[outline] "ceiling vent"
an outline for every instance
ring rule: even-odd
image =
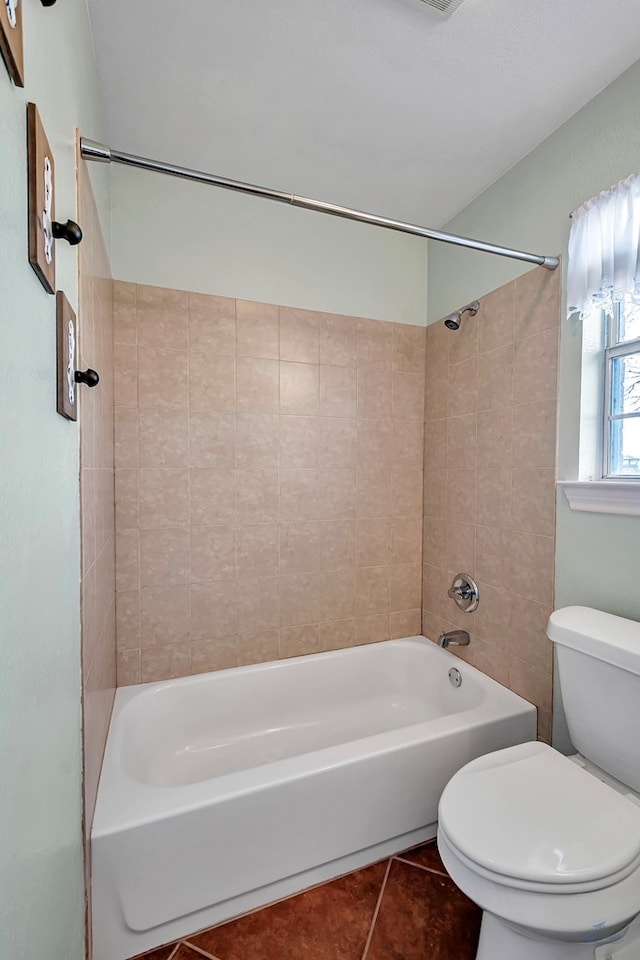
[[[451,16],[461,7],[465,0],[422,0],[422,2],[436,11],[442,16],[447,17]]]

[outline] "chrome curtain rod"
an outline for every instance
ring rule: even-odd
[[[88,161],[111,162],[139,168],[255,196],[266,198],[298,207],[426,238],[487,253],[527,262],[555,270],[559,264],[558,257],[538,255],[443,232],[400,221],[390,219],[345,207],[230,179],[114,150],[105,145],[82,137],[80,141],[81,156]]]

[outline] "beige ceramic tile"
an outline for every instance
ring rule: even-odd
[[[272,415],[246,414],[238,413],[236,420],[236,466],[240,469],[258,470],[278,467],[279,453],[279,417]]]
[[[548,620],[552,611],[550,605],[541,604],[519,597],[508,595],[508,647],[510,654],[544,672],[551,674],[553,665],[553,646],[547,635]]]
[[[521,531],[553,537],[555,530],[555,469],[527,468],[512,470],[512,527]]]
[[[131,529],[118,531],[115,538],[116,550],[116,589],[121,590],[137,590],[140,584],[139,531]]]
[[[115,473],[115,521],[117,530],[121,530],[138,527],[139,515],[138,484],[138,471],[133,469],[117,469]],[[86,521],[83,526],[87,529]]]
[[[201,354],[207,356],[213,354],[234,355],[236,346],[235,325],[235,300],[226,297],[189,293],[188,298],[189,322],[189,349],[192,354]]]
[[[155,681],[187,676],[190,671],[190,646],[188,641],[184,640],[180,642],[151,647],[141,650],[141,661],[140,676],[141,682]]]
[[[393,323],[364,319],[357,319],[357,360],[358,366],[374,366],[391,370],[393,362]]]
[[[351,367],[356,365],[357,359],[357,321],[354,317],[326,314],[320,314],[319,319],[319,363],[335,366]]]
[[[540,536],[511,530],[509,537],[508,553],[509,571],[509,591],[517,595],[550,606],[553,598],[554,542],[552,537]]]
[[[282,468],[280,472],[280,520],[311,520],[318,519],[319,515],[318,484],[318,471],[311,469],[296,469]]]
[[[318,575],[318,587],[320,600],[318,620],[340,620],[353,618],[355,614],[356,574],[354,567],[335,571],[321,571]]]
[[[190,469],[190,524],[204,526],[222,524],[229,524],[235,522],[237,516],[236,503],[236,474],[234,470]]]
[[[493,410],[477,413],[477,467],[495,469],[502,467],[510,467],[512,462],[512,435],[513,409],[510,405]]]
[[[356,638],[356,622],[354,618],[348,619],[322,622],[317,625],[317,631],[318,645],[320,650],[325,651],[348,648],[354,646]]]
[[[422,632],[421,619],[421,610],[417,609],[390,613],[390,639],[396,639],[408,637],[420,636]]]
[[[393,370],[424,375],[425,363],[426,329],[420,326],[401,324],[393,324]]]
[[[449,362],[453,365],[477,356],[478,352],[479,326],[480,314],[473,317],[467,312],[463,317],[460,327],[457,331],[449,331],[444,327],[450,340]]]
[[[406,421],[400,420],[393,423],[392,459],[394,463],[401,464],[408,467],[417,465],[422,471],[423,465],[423,453],[424,425],[422,421]]]
[[[356,644],[366,644],[385,641],[391,638],[391,634],[390,615],[388,613],[374,615],[360,616],[356,618]]]
[[[422,566],[420,562],[416,562],[391,566],[390,596],[390,612],[413,610],[421,608],[422,588]]]
[[[319,358],[318,315],[310,311],[285,307],[279,307],[280,331],[280,360],[318,364]]]
[[[284,628],[279,631],[279,658],[287,658],[307,655],[319,652],[322,648],[319,641],[317,624],[305,624],[307,625]]]
[[[138,466],[138,414],[136,408],[116,407],[114,413],[114,463],[116,468],[132,468]]]
[[[239,356],[253,356],[268,359],[278,359],[279,354],[278,309],[276,305],[236,300],[236,330],[237,352]]]
[[[447,439],[446,443],[447,455],[447,468],[452,469],[475,469],[477,461],[477,414],[469,414],[465,416],[450,418],[447,423]]]
[[[181,291],[143,285],[138,285],[136,303],[137,343],[166,349],[183,351],[187,349],[188,337],[187,331],[188,315],[187,303],[189,294]]]
[[[322,468],[335,468],[352,469],[356,467],[357,459],[357,423],[355,419],[330,418],[321,418],[317,421],[318,432],[317,465]],[[281,431],[283,422],[287,418],[282,418]],[[281,448],[281,464],[282,462],[282,446]],[[313,464],[304,464],[309,467]]]
[[[140,576],[142,586],[180,585],[188,582],[189,564],[189,533],[187,528],[169,528],[140,530]]]
[[[552,708],[552,679],[550,674],[537,669],[517,658],[511,656],[509,666],[509,685],[512,690],[542,710],[550,712]]]
[[[510,595],[504,590],[479,582],[480,601],[476,615],[475,627],[478,635],[495,646],[505,651],[510,649]]]
[[[357,377],[357,414],[359,419],[390,420],[392,413],[392,372],[374,365],[366,365],[358,368]]]
[[[317,571],[320,567],[319,544],[320,532],[323,522],[319,521],[296,521],[292,522],[284,522],[279,525],[279,551],[280,573],[285,574],[300,572],[305,573]]]
[[[357,543],[356,562],[357,566],[363,566],[367,567],[389,565],[391,558],[391,538],[393,521],[387,517],[359,519],[357,523]],[[394,521],[401,524],[403,521]]]
[[[357,421],[357,464],[359,469],[366,470],[373,468],[390,468],[392,462],[393,442],[393,423],[389,420],[362,420]]]
[[[507,554],[510,536],[509,532],[497,527],[477,525],[476,530],[476,572],[478,580],[492,586],[499,588],[507,588],[510,580],[510,569]]]
[[[509,658],[505,651],[493,643],[476,636],[473,640],[474,648],[474,663],[475,667],[498,682],[506,686],[509,686],[510,663]]]
[[[129,650],[120,650],[117,654],[117,686],[124,686],[141,683],[140,654],[140,649],[131,649]]]
[[[116,623],[117,645],[120,650],[140,648],[140,594],[138,590],[120,591],[116,594]]]
[[[356,505],[357,518],[390,517],[392,510],[392,500],[391,471],[389,467],[376,467],[358,468],[357,476]]]
[[[191,642],[234,635],[238,628],[238,611],[237,584],[231,580],[226,582],[190,584],[190,593]]]
[[[239,579],[254,578],[261,578],[275,576],[279,573],[279,538],[278,525],[273,523],[241,525],[238,529],[237,556],[237,571]]]
[[[423,511],[423,473],[421,464],[411,466],[401,463],[394,463],[392,470],[392,500],[393,504],[392,513],[394,517],[410,517],[421,518]]]
[[[446,519],[442,517],[425,516],[423,523],[423,554],[424,562],[428,563],[436,567],[446,568]]]
[[[237,592],[238,600],[238,629],[241,635],[259,633],[275,629],[280,625],[280,591],[279,580],[276,576],[268,578],[258,578],[244,579],[238,582]]]
[[[514,337],[515,307],[515,298],[516,282],[511,282],[496,290],[481,299],[479,312],[477,317],[479,332],[479,353],[486,353],[512,344]]]
[[[422,522],[416,518],[401,517],[392,519],[391,563],[395,564],[421,562],[422,558]]]
[[[366,567],[358,568],[356,572],[356,612],[358,616],[366,616],[376,614],[389,613],[390,607],[390,590],[391,568],[387,565],[377,567]]]
[[[140,529],[149,529],[182,526],[189,522],[189,471],[185,469],[164,468],[160,469],[145,468],[139,471],[140,501]]]
[[[353,569],[355,565],[356,545],[356,520],[335,520],[333,521],[319,521],[316,526],[314,547],[317,551],[317,570],[346,570]]]
[[[138,438],[139,448],[139,463],[141,467],[185,467],[188,457],[188,418],[186,409],[158,408],[144,408],[139,411]]]
[[[191,412],[189,418],[189,462],[192,467],[224,469],[233,469],[235,464],[236,420],[234,413],[213,413]]]
[[[356,471],[347,469],[331,470],[320,469],[318,473],[317,484],[317,516],[324,520],[346,520],[356,518]]]
[[[236,525],[220,525],[208,527],[192,526],[190,533],[190,583],[227,580],[233,580],[236,576]]]
[[[449,367],[431,369],[428,365],[425,381],[425,399],[424,416],[426,421],[447,418],[449,414]],[[470,404],[473,408],[476,404]],[[474,412],[467,410],[466,412]]]
[[[476,412],[479,407],[478,385],[479,377],[479,360],[473,357],[449,367],[448,388],[448,417],[454,417]]]
[[[319,414],[324,417],[355,417],[356,413],[357,387],[356,371],[355,367],[319,365]]]
[[[279,577],[280,600],[280,627],[286,627],[317,622],[322,605],[322,601],[320,596],[318,574],[312,573],[292,573],[284,575]]]
[[[279,461],[281,466],[285,468],[304,469],[315,469],[318,464],[319,424],[317,418],[309,417],[294,417],[284,416],[280,418],[279,433]]]
[[[215,413],[232,413],[235,409],[235,360],[232,356],[220,355],[191,355],[189,359],[189,396],[190,412]],[[242,409],[247,409],[243,404]]]
[[[448,419],[443,419],[427,421],[424,425],[424,467],[427,472],[445,470],[447,466],[447,439]]]
[[[425,472],[424,477],[424,489],[423,508],[425,516],[446,518],[447,512],[447,498],[448,494],[447,485],[447,471],[441,471]],[[462,472],[466,474],[467,470]]]
[[[473,572],[476,567],[476,526],[472,523],[461,523],[446,521],[446,561],[447,569],[462,572]]]
[[[190,646],[190,674],[197,674],[212,671],[232,668],[237,666],[239,661],[239,637],[233,636],[193,641]]]
[[[137,348],[128,344],[116,344],[114,348],[114,395],[119,407],[136,407],[138,403],[138,371]]]
[[[515,348],[514,377],[514,403],[520,403],[547,400],[555,395],[557,391],[558,335],[557,327],[517,342]]]
[[[280,362],[280,410],[282,414],[309,416],[316,416],[318,412],[318,365],[306,363],[288,362]]]
[[[147,345],[139,345],[138,350],[138,394],[140,407],[187,409],[187,352]]]
[[[537,268],[516,279],[516,339],[522,339],[559,325],[560,317],[560,300],[561,270],[551,272],[543,268]]]
[[[238,665],[244,665],[274,661],[279,658],[278,641],[278,630],[274,629],[255,634],[238,635]]]
[[[422,373],[410,373],[394,372],[392,383],[392,415],[394,420],[411,420],[422,421],[424,417],[425,380]]]
[[[479,411],[491,410],[510,405],[513,401],[513,346],[509,345],[478,356],[478,400],[477,407]]]
[[[487,526],[492,526],[506,528],[512,524],[511,471],[507,469],[488,469],[482,468],[477,471],[476,502],[476,523]],[[514,505],[513,514],[513,522],[517,525],[517,511]]]
[[[278,520],[279,516],[279,502],[278,471],[274,469],[260,471],[238,470],[237,475],[236,501],[238,522],[243,523],[254,523]]]
[[[447,520],[455,522],[473,522],[476,511],[475,491],[476,472],[472,470],[448,470],[446,475],[447,491]]]
[[[518,468],[531,467],[555,468],[556,432],[556,401],[538,401],[540,402],[518,404],[513,407],[513,431],[512,435],[513,451],[513,462]]]
[[[167,586],[151,588],[143,588],[140,592],[140,639],[142,648],[167,644],[177,643],[189,638],[189,587],[185,586]]]
[[[113,316],[114,344],[137,344],[136,308],[136,284],[120,281],[113,281]]]

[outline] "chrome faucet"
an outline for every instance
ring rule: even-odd
[[[465,646],[470,644],[470,637],[468,632],[463,630],[455,630],[450,632],[441,634],[438,640],[438,645],[446,649],[450,646]]]

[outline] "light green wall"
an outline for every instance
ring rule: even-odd
[[[565,254],[570,224],[569,213],[584,201],[640,168],[640,60],[446,225],[448,231],[536,252]],[[556,564],[556,605],[584,604],[640,620],[640,592],[638,588],[640,519],[571,511],[561,490],[558,495]],[[433,243],[429,250],[428,309],[430,323],[477,296],[481,296],[530,268],[513,261],[471,253]],[[577,480],[580,383],[581,333],[579,324],[566,322],[562,326],[559,392],[559,478]],[[555,730],[559,740],[563,739],[563,730]]]
[[[24,7],[26,89],[15,89],[0,62],[0,451],[0,529],[3,535],[0,556],[0,849],[0,957],[78,960],[84,956],[84,905],[81,815],[81,750],[79,566],[78,428],[56,414],[55,347],[55,302],[38,281],[27,260],[26,101],[37,102],[55,159],[57,218],[75,218],[75,126],[94,138],[102,136],[95,71],[85,0],[66,0],[47,10],[36,0],[25,0]],[[77,251],[57,243],[57,279],[75,308],[77,301]],[[106,209],[108,180],[98,176],[96,186],[102,209]]]
[[[222,190],[114,165],[112,169],[113,276],[120,280],[178,288],[311,309],[414,324],[426,324],[426,240]]]

